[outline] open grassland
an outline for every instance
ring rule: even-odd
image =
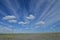
[[[0,40],[60,40],[60,33],[34,33],[32,34],[0,34]]]

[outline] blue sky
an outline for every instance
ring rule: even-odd
[[[0,33],[41,33],[44,32],[42,33],[47,32],[60,32],[60,0],[0,0]]]

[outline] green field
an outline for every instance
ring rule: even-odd
[[[32,34],[0,34],[0,40],[60,40],[60,33],[34,33]]]

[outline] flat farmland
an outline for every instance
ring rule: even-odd
[[[60,40],[60,33],[33,33],[31,34],[0,34],[0,40]]]

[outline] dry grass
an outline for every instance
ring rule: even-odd
[[[60,40],[60,33],[40,33],[42,34],[38,33],[36,34],[0,34],[0,40]]]

